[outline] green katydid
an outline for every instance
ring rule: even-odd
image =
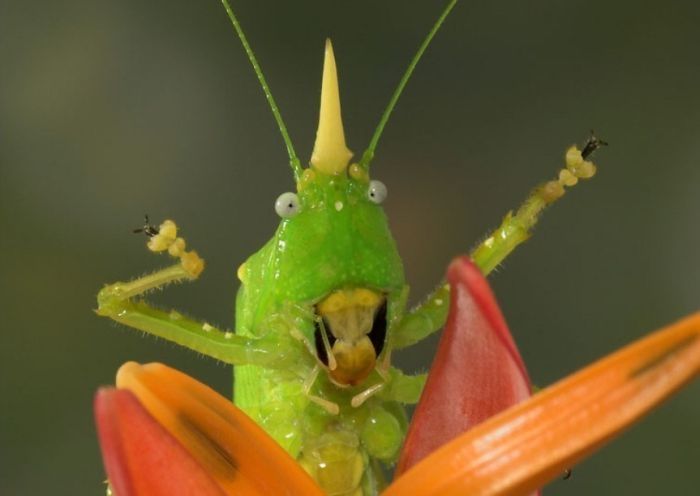
[[[238,274],[241,283],[236,302],[235,332],[221,330],[171,311],[158,310],[135,298],[149,291],[177,281],[197,279],[205,264],[194,251],[189,251],[173,220],[147,228],[149,250],[168,253],[179,260],[175,265],[129,282],[107,285],[98,295],[99,314],[235,366],[234,401],[275,439],[331,494],[374,494],[380,477],[376,462],[393,463],[406,433],[406,419],[401,405],[417,403],[426,375],[410,376],[391,366],[391,354],[424,338],[442,328],[448,312],[449,286],[443,282],[419,306],[407,311],[408,288],[399,255],[381,205],[386,195],[386,186],[370,177],[370,167],[380,136],[414,68],[458,0],[450,0],[415,55],[382,116],[369,145],[359,161],[354,163],[345,142],[334,53],[330,41],[326,41],[318,132],[308,168],[301,165],[261,69],[227,0],[222,2],[252,64],[282,134],[296,183],[296,193],[283,193],[274,205],[282,221],[271,240],[239,267]],[[545,207],[564,195],[565,189],[595,174],[595,166],[586,158],[601,142],[592,138],[582,150],[572,147],[566,152],[565,165],[556,178],[534,189],[519,209],[507,214],[501,225],[470,253],[482,273],[488,274],[527,238]]]

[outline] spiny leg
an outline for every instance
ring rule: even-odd
[[[321,370],[321,366],[317,364],[312,371],[306,378],[304,381],[303,388],[304,393],[309,400],[321,407],[327,412],[332,415],[338,415],[340,411],[340,406],[336,403],[316,395],[311,392]]]
[[[377,363],[374,370],[379,377],[379,381],[369,386],[359,393],[352,397],[351,402],[351,406],[355,408],[359,407],[369,398],[376,395],[382,391],[392,379],[391,354],[391,349],[387,348],[384,353],[382,358]]]
[[[494,231],[469,254],[483,274],[487,275],[496,267],[518,246],[528,239],[541,214],[547,207],[561,198],[566,193],[566,188],[575,186],[580,179],[589,179],[595,175],[596,167],[588,158],[597,148],[608,144],[592,135],[581,151],[574,145],[567,150],[565,156],[565,167],[559,170],[557,178],[540,185],[533,190],[516,212],[508,212],[499,227]],[[406,314],[393,332],[391,346],[397,349],[409,346],[419,341],[443,327],[448,312],[450,288],[443,280],[438,287],[420,304]]]
[[[449,285],[443,281],[424,301],[406,313],[401,320],[396,326],[391,336],[391,344],[392,349],[399,349],[407,347],[423,339],[434,332],[442,328],[446,320],[449,309],[450,291]]]
[[[251,364],[281,367],[287,366],[286,356],[274,332],[260,338],[249,338],[238,336],[232,332],[222,331],[206,323],[198,322],[183,316],[174,310],[168,312],[156,309],[142,301],[132,300],[156,288],[161,288],[173,282],[195,280],[204,269],[204,262],[195,251],[187,251],[184,239],[177,236],[177,226],[173,221],[167,220],[161,224],[159,228],[149,225],[146,218],[146,225],[135,232],[145,232],[149,239],[147,245],[148,249],[154,252],[167,252],[173,257],[179,259],[176,264],[129,282],[118,282],[107,286],[99,292],[97,314],[108,317],[118,322],[156,336],[169,340],[198,352],[231,364]]]
[[[328,333],[323,318],[307,307],[291,302],[285,302],[287,312],[291,310],[300,316],[313,322],[320,335],[323,348],[328,363],[326,365],[331,372],[337,368],[337,362],[335,356],[332,352],[332,348],[328,337]],[[302,343],[307,350],[310,356],[315,358],[318,364],[322,363],[316,351],[316,344],[311,342],[295,325],[288,323],[289,332],[292,337]]]
[[[330,371],[333,371],[337,369],[337,361],[334,353],[333,353],[325,323],[321,317],[317,315],[314,315],[314,320],[321,336],[322,342],[325,352],[326,357],[328,362],[327,366]]]
[[[351,401],[351,405],[353,408],[357,408],[361,406],[366,400],[375,395],[385,388],[386,383],[382,377],[382,381],[374,384],[352,397]]]
[[[565,156],[565,167],[558,172],[558,177],[539,186],[534,189],[515,213],[509,212],[505,217],[501,225],[469,254],[484,275],[488,275],[497,266],[519,245],[528,239],[541,214],[547,207],[561,198],[566,192],[565,188],[575,186],[580,179],[590,179],[596,174],[596,167],[593,162],[586,159],[598,148],[606,143],[591,135],[581,152],[575,145],[567,150]]]

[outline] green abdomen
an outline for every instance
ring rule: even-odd
[[[329,496],[368,496],[376,494],[375,483],[369,469],[369,458],[362,446],[358,434],[344,425],[338,417],[338,422],[310,402],[304,393],[301,381],[290,374],[254,366],[235,367],[234,382],[234,402],[258,423],[290,453],[318,483]]]

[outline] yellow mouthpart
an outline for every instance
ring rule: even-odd
[[[372,330],[376,314],[385,299],[384,295],[375,291],[363,288],[336,290],[315,306],[317,314],[322,317],[330,332],[336,340],[329,351],[333,356],[336,366],[329,369],[329,374],[335,382],[345,385],[356,385],[360,383],[368,376],[375,366],[377,352],[368,335]]]
[[[317,305],[317,311],[319,315],[323,316],[356,306],[363,307],[370,307],[374,310],[379,307],[384,298],[382,294],[365,288],[358,288],[354,289],[340,290],[335,291],[328,296]]]

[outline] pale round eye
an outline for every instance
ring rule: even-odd
[[[368,193],[367,193],[369,200],[377,204],[381,204],[386,198],[388,193],[387,188],[381,181],[375,180],[371,180],[369,186]]]
[[[283,218],[289,218],[295,216],[299,211],[299,200],[297,194],[291,192],[287,192],[280,195],[275,202],[275,209],[278,215]]]

